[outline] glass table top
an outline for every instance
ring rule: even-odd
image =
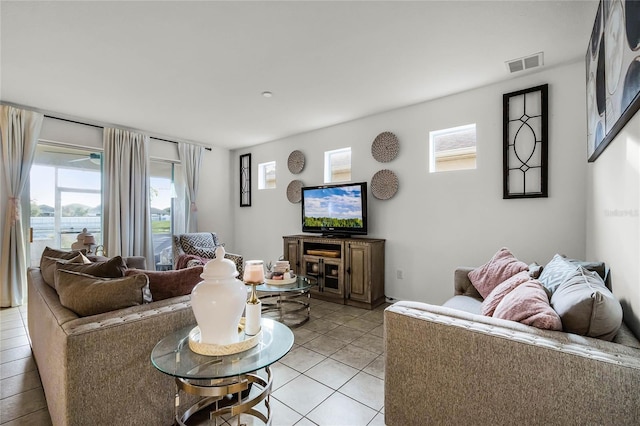
[[[151,361],[156,368],[166,374],[185,379],[219,379],[241,375],[261,369],[274,363],[288,353],[294,343],[294,336],[291,330],[285,325],[270,319],[261,318],[262,336],[260,342],[254,347],[248,350],[234,354],[221,356],[208,356],[195,353],[189,347],[189,333],[196,325],[189,326],[175,332],[158,342],[151,353]]]
[[[318,284],[314,281],[304,276],[298,275],[296,281],[289,284],[277,285],[264,283],[260,285],[256,286],[256,290],[262,292],[285,292],[304,291]]]

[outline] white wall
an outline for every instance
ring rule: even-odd
[[[234,242],[234,219],[232,213],[234,200],[232,196],[232,188],[230,183],[231,169],[230,152],[226,149],[213,147],[211,151],[205,151],[201,167],[200,182],[198,196],[198,231],[205,232],[216,232],[221,242],[225,243],[227,251],[234,253],[239,253]]]
[[[390,200],[382,201],[369,196],[369,237],[386,238],[386,296],[395,298],[441,303],[453,294],[453,269],[460,265],[481,265],[501,247],[506,245],[523,261],[545,263],[557,252],[578,258],[585,258],[586,136],[584,64],[579,62],[455,95],[233,152],[231,173],[236,234],[233,249],[248,258],[273,260],[282,254],[282,235],[301,233],[300,204],[289,204],[285,189],[291,180],[300,179],[306,185],[323,184],[323,156],[325,151],[348,146],[352,147],[352,181],[368,181],[380,169],[387,168],[398,174],[400,185],[398,193]],[[502,200],[502,94],[545,83],[549,83],[549,198]],[[430,131],[477,122],[477,170],[429,174],[427,167],[428,135]],[[400,140],[400,154],[391,163],[377,163],[370,154],[371,142],[382,131],[394,132]],[[252,207],[239,207],[238,156],[245,153],[252,153]],[[273,160],[277,161],[277,189],[257,191],[257,164]],[[306,155],[305,169],[298,175],[290,174],[286,164],[289,153],[297,148]],[[404,270],[404,280],[396,279],[396,269]]]
[[[636,114],[597,159],[588,165],[589,194],[587,208],[587,254],[590,258],[605,260],[610,267],[613,292],[622,303],[626,322],[631,325],[637,335],[640,335],[640,114]]]

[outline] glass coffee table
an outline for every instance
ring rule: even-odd
[[[265,283],[257,286],[256,289],[260,293],[259,298],[262,303],[262,312],[264,316],[277,320],[293,328],[297,327],[305,323],[309,320],[310,308],[309,300],[310,296],[309,290],[318,283],[314,280],[304,276],[298,275],[294,283],[278,285]]]
[[[189,333],[196,325],[189,326],[175,332],[158,342],[151,353],[151,360],[154,366],[163,373],[174,377],[176,385],[175,404],[175,422],[183,426],[191,416],[205,409],[209,409],[209,418],[216,420],[224,415],[236,416],[240,425],[240,414],[247,414],[258,418],[266,424],[271,422],[271,409],[269,401],[272,385],[272,374],[269,366],[276,362],[289,352],[294,342],[293,332],[284,324],[264,317],[261,321],[262,336],[259,343],[251,349],[230,355],[216,356],[208,356],[195,353],[189,347]],[[190,407],[181,415],[179,411],[179,404],[180,391],[203,398]],[[266,416],[254,407],[264,400],[267,411]],[[264,367],[268,378],[260,377],[256,372]]]

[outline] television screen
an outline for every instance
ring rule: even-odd
[[[308,187],[302,188],[302,210],[303,232],[311,232],[335,235],[367,234],[367,182],[345,184]]]

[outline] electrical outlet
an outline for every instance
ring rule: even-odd
[[[396,273],[397,279],[403,279],[404,274],[402,269],[397,269]]]

